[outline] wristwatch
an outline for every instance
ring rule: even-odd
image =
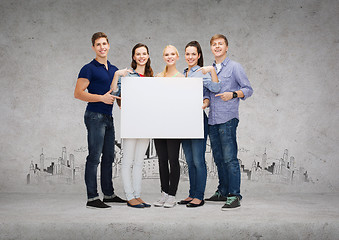
[[[238,96],[238,95],[234,90],[233,94],[233,98],[237,98]]]

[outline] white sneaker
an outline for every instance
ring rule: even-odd
[[[159,200],[154,203],[154,206],[157,207],[162,207],[167,200],[167,199],[169,195],[167,193],[163,192],[162,193],[162,194]]]
[[[168,208],[173,208],[176,204],[177,202],[175,196],[168,195],[168,197],[166,201],[163,205],[163,207]]]

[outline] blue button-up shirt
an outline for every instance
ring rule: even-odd
[[[185,77],[187,72],[187,77],[192,77],[203,78],[203,86],[204,86],[203,90],[204,96],[207,94],[207,90],[208,91],[216,93],[219,92],[221,88],[219,82],[217,83],[212,81],[210,73],[204,74],[200,71],[196,71],[201,68],[197,65],[193,67],[192,67],[188,73],[188,68],[185,69],[183,73],[184,73]]]
[[[244,100],[249,97],[253,94],[253,90],[242,66],[238,63],[233,61],[227,57],[221,64],[221,70],[217,73],[221,88],[218,93],[214,93],[208,90],[204,96],[204,98],[210,99],[209,125],[221,124],[226,122],[234,118],[239,119],[239,98],[232,99],[228,101],[224,101],[219,97],[214,96],[219,93],[227,92],[231,92],[241,90],[245,96],[240,99]],[[213,65],[216,69],[216,65],[214,61]]]

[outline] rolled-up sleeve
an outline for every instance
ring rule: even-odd
[[[240,64],[236,64],[234,69],[236,74],[235,73],[236,80],[238,83],[240,87],[239,91],[240,90],[243,92],[244,96],[244,97],[240,99],[244,100],[247,99],[249,97],[253,94],[253,88],[252,88],[250,83],[244,70]]]
[[[213,82],[211,77],[210,73],[206,73],[208,74],[202,74],[203,82],[204,87],[208,89],[210,91],[216,93],[220,91],[221,87],[219,82]]]
[[[209,99],[210,101],[210,91],[205,87],[203,87],[203,99]]]

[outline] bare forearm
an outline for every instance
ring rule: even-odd
[[[102,102],[102,99],[103,95],[93,94],[89,93],[85,91],[78,91],[80,92],[75,92],[74,96],[78,99],[86,102]]]
[[[117,86],[120,75],[117,73],[118,72],[117,70],[114,76],[111,86],[111,89],[113,89],[113,91],[117,91],[118,87],[119,86]]]
[[[77,81],[77,82],[74,93],[74,97],[80,100],[87,102],[102,102],[106,104],[113,104],[114,100],[119,97],[113,96],[111,94],[112,90],[110,90],[106,93],[104,95],[96,94],[92,94],[87,92],[86,90],[89,85],[89,80],[84,78],[79,78]]]
[[[111,88],[114,92],[118,90],[118,82],[120,77],[128,76],[127,75],[128,73],[132,73],[134,72],[130,69],[124,68],[126,69],[117,70],[114,75],[111,86],[110,86]]]
[[[88,93],[86,90],[89,84],[89,80],[84,78],[79,78],[77,81],[76,86],[74,92],[74,97],[80,100],[88,102],[101,102],[102,100],[102,95]]]
[[[213,66],[211,70],[211,72],[210,70],[212,81],[215,82],[219,82],[216,71],[215,70]]]

